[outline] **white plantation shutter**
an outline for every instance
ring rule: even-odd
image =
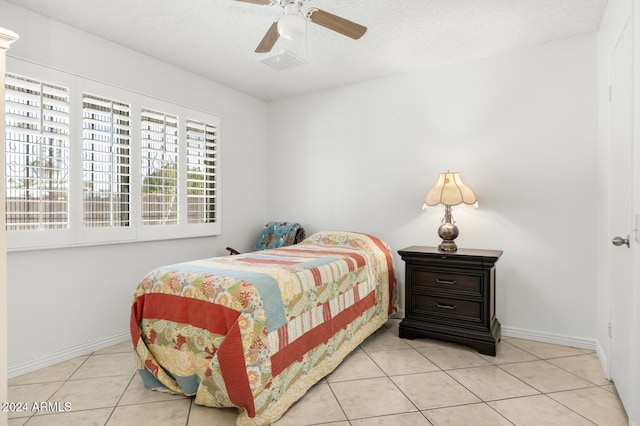
[[[49,230],[68,229],[70,225],[69,210],[69,89],[64,87],[12,74],[6,74],[6,183],[6,225],[8,231],[29,230]]]
[[[187,151],[187,195],[188,223],[216,223],[216,204],[217,140],[217,126],[198,121],[187,119],[186,127]]]
[[[178,155],[179,145],[178,116],[173,115],[148,109],[142,109],[141,116],[142,200],[142,225],[178,225],[179,203],[178,169],[179,161]]]
[[[131,225],[131,109],[129,104],[85,93],[83,97],[83,225],[88,228],[105,227],[127,227]]]
[[[122,88],[35,64],[14,60],[11,72],[6,74],[6,156],[5,171],[7,247],[9,251],[210,236],[221,234],[220,175],[220,119],[215,115]]]

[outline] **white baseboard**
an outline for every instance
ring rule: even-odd
[[[596,341],[596,348],[595,350],[604,372],[605,376],[608,380],[611,380],[610,367],[608,359],[607,353],[602,347],[599,341]]]
[[[502,326],[502,335],[508,337],[520,338],[530,340],[579,348],[597,351],[597,343],[595,339],[589,339],[543,332],[506,326]]]
[[[105,338],[88,342],[39,358],[24,362],[8,364],[8,379],[15,377],[43,368],[65,361],[72,359],[79,356],[87,355],[91,353],[131,339],[129,331],[123,331],[115,335]]]

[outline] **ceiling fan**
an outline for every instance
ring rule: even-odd
[[[314,7],[307,9],[303,9],[302,4],[310,0],[234,0],[237,1],[261,5],[277,5],[284,9],[283,17],[281,17],[272,24],[255,50],[256,53],[265,53],[271,51],[280,36],[292,40],[303,37],[305,30],[305,20],[324,27],[353,39],[359,39],[367,31],[366,27],[346,19]]]

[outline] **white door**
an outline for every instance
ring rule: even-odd
[[[612,242],[609,255],[610,261],[611,309],[611,345],[610,368],[611,376],[621,399],[628,411],[631,407],[631,371],[630,356],[632,337],[631,333],[632,327],[632,255],[638,249],[633,237],[633,115],[633,33],[630,19],[626,25],[612,53],[611,60],[611,149],[610,153],[611,187],[611,220],[609,228],[611,233]]]

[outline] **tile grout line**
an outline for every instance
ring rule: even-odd
[[[589,389],[601,386],[592,383],[592,382],[569,371],[567,371],[558,366],[548,361],[550,359],[554,359],[567,358],[577,356],[585,355],[587,354],[560,356],[557,357],[543,358],[524,349],[512,344],[511,345],[523,351],[536,358],[537,360],[516,362],[501,364],[493,364],[498,368],[528,386],[539,392],[538,396],[544,396],[564,407],[590,423],[595,424],[594,422],[580,413],[574,410],[551,397],[549,394],[554,393],[569,392],[581,389]],[[502,368],[502,365],[508,365],[521,364],[529,362],[537,362],[542,361],[554,367],[558,368],[579,379],[581,379],[591,384],[591,386],[588,386],[551,392],[544,392],[537,388],[533,385],[528,383],[506,370]],[[517,398],[525,398],[537,395],[526,395],[524,396],[494,400],[488,402],[501,401]],[[483,402],[487,403],[484,399]],[[465,386],[461,383],[462,386]]]
[[[66,384],[72,381],[72,376],[78,372],[89,360],[95,353],[95,351],[88,354],[76,358],[87,357],[63,380],[56,390],[47,398],[47,402],[53,402],[51,400],[60,389]],[[36,417],[37,413],[33,413],[29,416],[23,418],[29,419],[23,424],[26,426]],[[43,414],[42,416],[54,415],[59,414],[61,415],[65,413],[50,413],[48,414]],[[37,383],[31,383],[34,385],[45,384],[50,382],[39,382]],[[77,410],[74,412],[83,411],[91,411],[94,409],[89,409],[85,410]],[[53,365],[45,368],[54,367],[56,364]]]
[[[110,421],[123,398],[129,387],[133,382],[136,372],[134,372],[134,373],[130,378],[122,393],[116,402],[115,406],[112,409],[103,426],[107,426]],[[134,404],[137,405],[139,404]]]
[[[410,344],[409,345],[412,349],[439,369],[439,370],[433,372],[440,372],[444,373],[471,394],[479,400],[481,404],[485,405],[501,417],[513,425],[513,422],[512,422],[499,412],[492,407],[482,398],[471,390],[467,388],[464,384],[460,382],[447,371],[458,370],[465,368],[474,368],[472,367],[461,367],[449,369],[444,369],[433,360],[429,358],[427,354],[425,354]],[[430,410],[429,409],[423,410],[416,406],[414,402],[400,389],[390,376],[370,357],[367,352],[367,356],[382,370],[398,389],[418,410],[429,423],[432,424],[427,417],[425,412]],[[447,408],[454,407],[458,407],[467,405],[478,404],[479,403],[473,403],[467,403],[463,404],[439,407],[433,409]],[[486,360],[493,366],[498,366],[490,361],[492,360]],[[478,366],[475,368],[485,367],[487,366]],[[408,373],[407,375],[417,374],[415,373]],[[483,357],[477,356],[481,359],[485,359]],[[400,338],[397,334],[396,337]],[[429,371],[424,373],[430,373]]]
[[[386,371],[371,357],[369,353],[363,350],[366,355],[385,375],[385,376],[395,387],[416,409],[418,413],[419,413],[432,425],[426,416],[408,395],[403,391]],[[387,332],[389,332],[395,336],[399,338],[392,330],[388,329]],[[414,413],[410,411],[411,412],[397,413],[395,414]],[[391,351],[396,349],[390,349],[386,351]],[[437,364],[436,367],[441,368]],[[415,352],[415,348],[411,348],[414,350]],[[381,350],[376,352],[382,352]]]

